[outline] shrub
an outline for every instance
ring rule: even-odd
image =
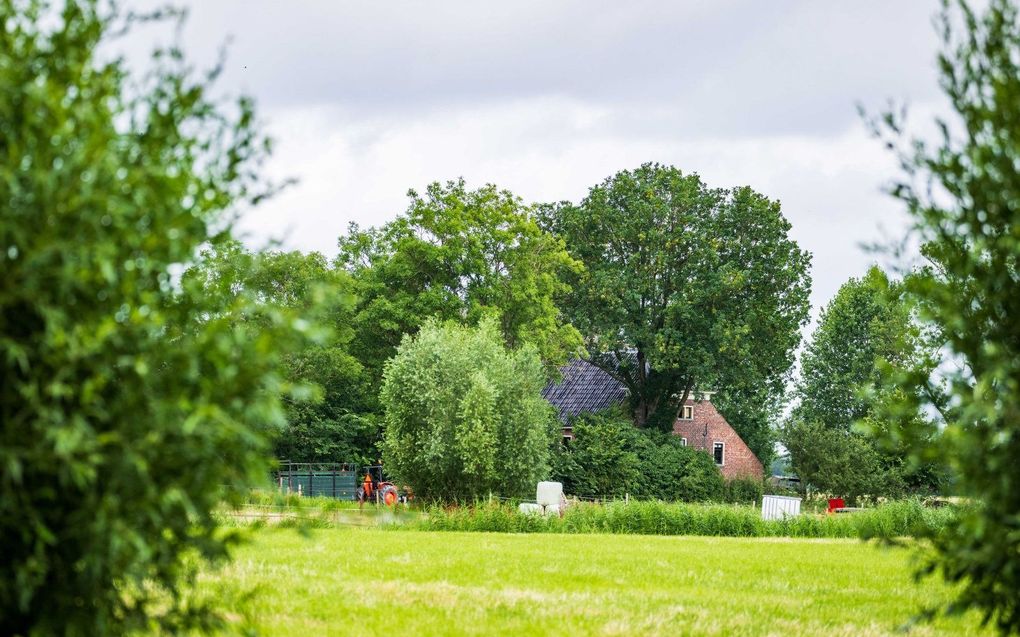
[[[764,484],[762,480],[751,478],[737,478],[725,482],[724,498],[726,502],[735,503],[756,503],[760,502],[764,494]]]
[[[685,446],[677,436],[651,431],[640,431],[639,436],[638,453],[641,475],[638,486],[633,492],[641,497],[690,502],[717,500],[723,496],[723,479],[711,456],[701,451]]]
[[[574,439],[568,447],[555,454],[552,478],[563,482],[566,493],[588,497],[604,498],[621,497],[627,494],[637,497],[687,501],[719,500],[723,495],[723,480],[710,455],[682,445],[678,437],[652,430],[636,429],[629,418],[616,408],[596,413],[583,415],[573,422]]]
[[[641,475],[639,458],[632,448],[633,425],[616,410],[608,410],[595,414],[585,414],[573,422],[573,439],[567,449],[559,448],[554,465],[553,479],[562,481],[566,492],[573,495],[600,498],[622,496],[626,493],[634,493],[640,483]]]
[[[245,297],[228,304],[201,286],[173,282],[181,267],[193,262],[200,246],[224,239],[229,210],[263,195],[253,187],[266,145],[252,126],[254,115],[246,100],[234,108],[207,97],[206,77],[195,79],[177,52],[163,53],[143,82],[133,83],[122,60],[95,54],[106,35],[122,26],[93,0],[67,1],[62,11],[30,1],[0,3],[0,142],[5,160],[0,163],[0,543],[0,635],[99,635],[158,630],[173,635],[210,622],[208,608],[193,605],[188,586],[204,559],[223,558],[235,535],[218,533],[213,512],[225,495],[224,486],[264,480],[267,434],[282,422],[277,371],[291,323],[285,314],[271,313],[252,330],[252,306]]]

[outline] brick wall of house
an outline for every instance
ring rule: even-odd
[[[726,480],[742,477],[764,478],[764,469],[762,463],[749,448],[709,400],[694,401],[688,400],[687,405],[693,406],[693,419],[679,418],[674,425],[674,434],[686,439],[688,446],[713,454],[715,442],[722,442],[724,446],[724,459],[720,470]]]

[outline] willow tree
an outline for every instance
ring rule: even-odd
[[[421,498],[447,500],[476,497],[487,494],[524,495],[547,475],[551,443],[556,437],[556,421],[551,406],[540,395],[546,379],[536,348],[528,344],[516,350],[507,350],[494,319],[484,319],[477,328],[429,320],[416,335],[406,335],[395,356],[387,361],[380,399],[385,410],[384,461],[391,476],[410,485]]]

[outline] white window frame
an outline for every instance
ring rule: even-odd
[[[717,447],[721,448],[721,462],[717,462],[715,466],[725,466],[725,455],[726,457],[725,449],[725,442],[721,441],[713,441],[713,460],[715,460],[715,451]]]
[[[693,405],[684,405],[681,410],[680,420],[693,420]]]
[[[685,437],[681,437],[681,445],[685,447],[689,446],[688,445],[688,439]]]

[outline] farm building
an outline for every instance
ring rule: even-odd
[[[681,438],[685,444],[713,455],[717,466],[726,479],[745,477],[763,478],[764,466],[711,402],[710,395],[704,394],[697,399],[688,399],[673,426],[673,433]],[[560,420],[563,424],[563,437],[573,439],[572,421],[581,414],[597,412],[623,403],[629,394],[626,386],[607,372],[585,360],[575,359],[561,369],[562,378],[559,382],[549,384],[543,391],[543,396],[557,409]]]

